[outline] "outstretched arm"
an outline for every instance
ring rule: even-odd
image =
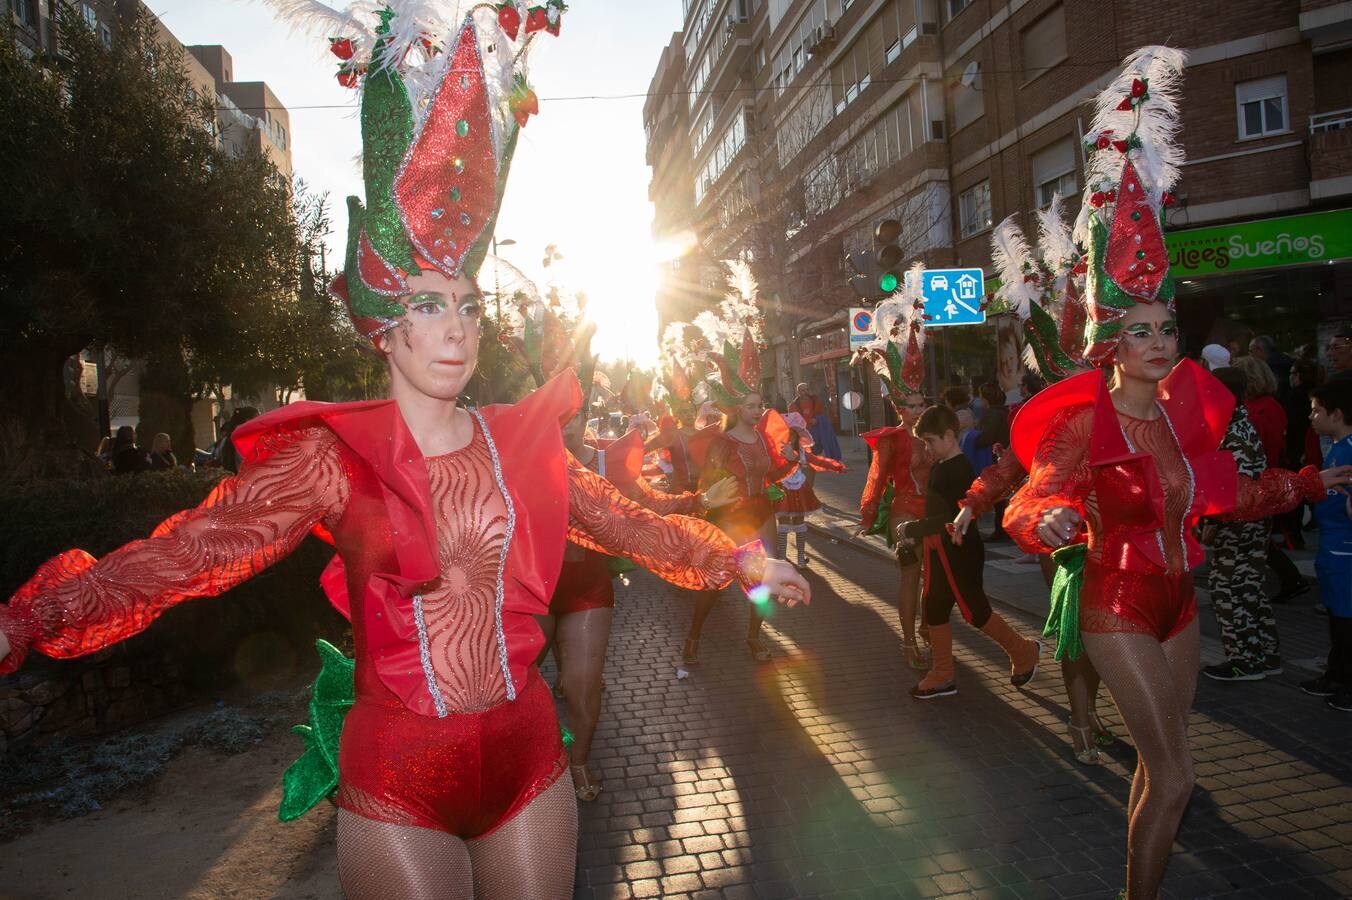
[[[17,669],[31,648],[58,659],[88,654],[140,632],[167,609],[189,598],[221,594],[284,557],[328,514],[342,509],[348,487],[332,434],[322,428],[304,431],[270,436],[270,454],[259,463],[245,465],[238,476],[221,481],[198,507],[178,514],[163,522],[148,539],[133,542],[98,560],[83,551],[71,550],[45,563],[0,611],[0,630],[9,645],[9,656],[0,655],[0,675]]]
[[[860,500],[861,512],[861,528],[869,528],[877,520],[878,509],[892,469],[892,457],[898,448],[898,442],[890,439],[882,439],[878,443],[872,458],[864,490]]]
[[[1348,483],[1349,467],[1338,467],[1322,472],[1313,466],[1308,466],[1297,472],[1281,469],[1266,469],[1256,480],[1239,474],[1236,509],[1218,518],[1243,521],[1255,521],[1288,511],[1303,501],[1317,503],[1325,499],[1327,491]]]
[[[698,590],[716,590],[738,578],[746,589],[762,582],[789,603],[806,602],[810,596],[806,583],[790,568],[768,559],[758,543],[738,549],[724,533],[711,523],[682,516],[659,516],[619,494],[609,482],[569,458],[569,541],[605,554],[625,556],[677,586]]]

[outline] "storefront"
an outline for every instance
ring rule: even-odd
[[[1336,327],[1352,322],[1352,210],[1337,210],[1169,232],[1166,236],[1172,271],[1178,286],[1177,308],[1187,353],[1195,358],[1206,343],[1217,343],[1244,349],[1254,335],[1270,335],[1288,354],[1311,342],[1321,350]]]
[[[853,433],[856,427],[861,431],[868,430],[870,418],[869,398],[878,396],[877,388],[868,383],[876,379],[866,379],[851,365],[846,328],[843,320],[800,338],[798,344],[800,375],[801,381],[807,383],[812,393],[821,399],[837,432],[844,434]],[[851,411],[841,401],[851,390],[864,395],[865,402],[859,410]]]

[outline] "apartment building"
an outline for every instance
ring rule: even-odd
[[[772,341],[767,390],[788,393],[800,378],[833,401],[843,431],[857,423],[837,400],[852,388],[870,398],[860,425],[877,424],[884,413],[874,381],[846,368],[845,309],[852,304],[843,256],[869,245],[874,224],[891,216],[903,222],[903,248],[929,266],[989,266],[990,229],[1010,213],[1032,229],[1032,213],[1059,192],[1073,216],[1078,205],[1091,100],[1135,47],[1165,42],[1189,50],[1181,138],[1189,161],[1167,222],[1183,327],[1193,352],[1208,340],[1243,340],[1247,331],[1272,334],[1288,349],[1315,340],[1352,315],[1352,36],[1352,3],[1329,0],[1233,0],[1220,16],[1208,5],[1141,0],[686,0],[682,42],[693,200],[687,222],[711,258],[745,257],[758,261]],[[995,377],[997,332],[1014,327],[1002,316],[983,326],[935,330],[931,354],[936,384]],[[658,218],[678,218],[671,183],[653,179]]]

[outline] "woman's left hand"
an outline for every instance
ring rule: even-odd
[[[806,581],[793,566],[783,560],[767,559],[763,576],[763,584],[782,603],[790,607],[810,603],[810,588]]]

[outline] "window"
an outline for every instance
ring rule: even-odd
[[[947,19],[950,21],[973,2],[973,0],[946,0]]]
[[[967,238],[991,227],[992,218],[989,181],[983,181],[964,192],[959,196],[960,234],[962,238]]]
[[[81,5],[81,11],[85,24],[92,30],[96,29],[98,22],[97,14],[94,8],[90,5],[86,3]]]
[[[1236,94],[1239,140],[1247,139],[1288,132],[1288,123],[1286,78],[1284,74],[1235,84]]]
[[[1026,81],[1034,79],[1061,62],[1067,57],[1064,6],[1058,5],[1022,31],[1020,35],[1021,54],[1023,66],[1023,76]]]
[[[954,130],[961,129],[982,116],[984,112],[984,104],[982,88],[982,76],[979,64],[971,61],[955,81],[953,89],[954,119]]]
[[[29,27],[36,27],[36,20],[32,6],[33,0],[9,0],[9,8],[14,16],[20,24]]]
[[[1054,197],[1059,194],[1062,198],[1070,197],[1078,190],[1074,139],[1068,137],[1033,155],[1032,162],[1035,206],[1040,209],[1049,205]]]
[[[100,39],[106,48],[112,48],[112,33],[110,28],[105,24],[99,24],[99,33]]]

